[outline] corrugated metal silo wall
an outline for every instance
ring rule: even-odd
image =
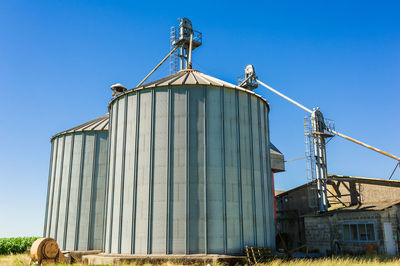
[[[45,222],[44,229],[44,237],[54,237],[62,250],[101,250],[103,246],[103,233],[104,223],[106,178],[107,172],[108,131],[95,131],[67,134],[58,136],[52,140],[52,147],[48,188]]]
[[[110,159],[106,224],[105,253],[162,254],[196,254],[200,253],[221,254],[241,254],[245,245],[275,247],[275,227],[273,213],[273,192],[270,167],[269,150],[268,107],[265,101],[251,93],[222,87],[188,85],[184,85],[134,91],[113,101],[110,107]]]

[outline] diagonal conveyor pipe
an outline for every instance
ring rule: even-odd
[[[372,150],[379,153],[396,160],[400,162],[400,158],[391,154],[364,143],[355,139],[354,139],[336,131],[326,128],[326,130],[336,135],[353,142]],[[295,101],[283,94],[269,86],[257,79],[257,82],[264,87],[268,89],[278,95],[291,102],[307,112],[312,113],[312,111],[299,103]]]
[[[398,157],[381,150],[367,144],[352,138],[336,131],[330,129],[326,129],[327,131],[332,133],[343,138],[358,144],[372,150],[382,154],[395,160],[400,161],[400,158]]]
[[[310,113],[311,115],[312,111],[299,103],[295,101],[283,94],[269,86],[257,79],[257,82],[261,85],[278,95],[291,102],[299,107],[304,110]]]

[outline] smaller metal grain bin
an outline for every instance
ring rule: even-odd
[[[108,146],[108,114],[56,135],[51,140],[52,145],[45,218],[44,227],[44,236],[55,238],[61,250],[98,250],[102,249],[104,218],[104,212]]]

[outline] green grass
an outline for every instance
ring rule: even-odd
[[[23,253],[29,249],[34,241],[39,238],[37,237],[17,237],[15,238],[0,238],[0,255],[17,254]]]

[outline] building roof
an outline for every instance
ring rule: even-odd
[[[344,181],[354,181],[357,183],[369,184],[385,186],[400,187],[400,181],[396,180],[380,179],[373,178],[359,177],[350,176],[336,175],[329,175],[327,180]]]
[[[282,196],[285,196],[289,194],[302,189],[307,187],[308,183],[309,184],[313,182],[309,182],[299,186],[286,191],[283,191],[282,193],[275,195],[280,197]]]
[[[269,109],[269,105],[267,101],[259,95],[250,90],[243,88],[222,80],[216,78],[205,74],[193,69],[185,69],[173,74],[155,81],[150,82],[141,86],[141,87],[134,88],[118,95],[110,103],[110,104],[116,99],[127,93],[144,89],[159,87],[171,86],[190,85],[205,85],[235,89],[241,91],[254,95],[259,98],[266,103]]]
[[[67,130],[61,132],[55,135],[51,138],[51,141],[55,138],[61,135],[78,132],[95,131],[104,131],[108,130],[109,120],[109,113],[105,115],[100,117],[80,125]]]
[[[342,206],[338,208],[334,209],[329,209],[329,211],[328,212],[320,213],[311,213],[303,215],[301,215],[306,217],[313,216],[327,216],[332,215],[337,213],[356,212],[377,211],[381,211],[394,206],[400,204],[400,200],[395,200],[391,201],[386,201],[373,203],[369,203],[360,205],[346,206],[347,207]]]
[[[396,180],[380,179],[373,178],[359,177],[350,176],[336,175],[328,175],[328,182],[329,180],[336,181],[353,181],[357,183],[369,184],[376,185],[387,186],[396,187],[400,187],[400,181]],[[284,196],[288,194],[304,188],[309,184],[313,182],[309,182],[299,186],[283,192],[278,195],[280,196]]]
[[[274,195],[276,196],[281,194],[285,192],[286,191],[278,190],[274,190]]]
[[[274,144],[270,142],[271,153],[272,152],[276,154],[283,155],[282,152],[279,151],[276,147],[277,146],[272,145]]]
[[[375,202],[369,202],[365,204],[349,206],[341,206],[337,208],[333,209],[329,208],[329,212],[334,212],[353,211],[376,211],[383,210],[387,208],[391,207],[400,203],[400,199],[396,200],[387,201]]]

